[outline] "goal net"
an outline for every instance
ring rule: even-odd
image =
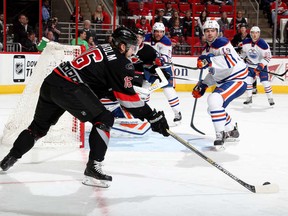
[[[49,42],[39,58],[36,66],[31,77],[29,79],[16,108],[9,117],[3,131],[2,144],[11,146],[21,132],[29,126],[33,119],[41,85],[46,76],[59,64],[63,61],[71,61],[81,53],[80,46],[63,45],[53,42]],[[54,147],[59,146],[77,146],[84,147],[84,123],[82,123],[67,112],[64,113],[59,120],[56,125],[52,126],[46,136],[38,140],[35,146]]]

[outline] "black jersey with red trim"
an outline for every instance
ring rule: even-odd
[[[112,48],[110,44],[101,44],[94,48],[88,50],[72,61],[64,62],[57,66],[49,76],[44,80],[52,85],[61,86],[69,86],[68,84],[73,83],[76,85],[83,83],[89,86],[92,91],[100,98],[107,97],[111,99],[117,99],[120,103],[123,106],[137,118],[145,118],[149,119],[150,115],[152,115],[152,109],[143,101],[140,98],[133,88],[132,80],[134,76],[134,67],[130,60],[125,57],[125,55],[120,53],[118,49]],[[64,79],[60,79],[54,76],[62,77]]]

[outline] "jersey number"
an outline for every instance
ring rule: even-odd
[[[91,61],[97,62],[101,62],[103,60],[103,56],[99,49],[94,49],[89,52],[88,52],[83,55],[81,55],[71,62],[72,66],[77,69],[80,70],[85,67],[89,65],[90,65]]]

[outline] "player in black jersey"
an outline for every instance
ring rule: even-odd
[[[142,101],[134,91],[132,81],[134,74],[134,66],[128,58],[132,55],[137,44],[137,37],[132,31],[124,27],[119,27],[112,34],[113,39],[112,44],[103,44],[96,47],[85,52],[71,62],[64,62],[54,69],[52,73],[45,78],[40,90],[40,94],[32,123],[28,127],[28,129],[22,131],[14,143],[12,148],[7,156],[1,161],[0,166],[4,172],[7,170],[19,159],[34,146],[35,141],[46,135],[51,125],[55,124],[63,113],[67,111],[83,122],[91,122],[93,126],[89,138],[90,151],[89,158],[84,174],[83,184],[104,187],[109,187],[108,183],[112,181],[112,177],[103,173],[100,163],[104,160],[110,135],[109,132],[114,122],[114,118],[110,111],[106,110],[98,98],[108,97],[114,100],[118,100],[120,104],[124,107],[135,117],[141,119],[146,119],[150,122],[152,130],[160,133],[165,136],[169,136],[167,130],[169,127],[162,111],[157,112],[152,110],[146,103]]]
[[[144,43],[145,32],[141,29],[137,28],[134,28],[133,31],[137,36],[138,42],[137,52],[136,55],[132,56],[132,60],[135,70],[135,75],[133,80],[133,84],[137,86],[145,88],[151,85],[150,83],[152,83],[158,78],[155,69],[159,66],[155,65],[155,60],[158,56],[156,51],[153,47],[149,45]],[[170,77],[170,76],[171,75],[164,70],[162,70],[163,74],[168,81]]]

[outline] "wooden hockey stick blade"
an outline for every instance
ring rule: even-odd
[[[201,152],[188,142],[183,139],[168,129],[167,130],[167,131],[171,136],[189,149],[195,153],[203,159],[228,176],[250,191],[254,193],[277,193],[279,190],[278,186],[275,184],[270,184],[258,186],[254,186],[247,183],[243,181],[237,177],[221,166],[210,158],[209,158]]]
[[[197,67],[192,67],[178,64],[166,62],[163,64],[172,65],[179,67],[185,68],[193,70],[199,70],[199,68]]]

